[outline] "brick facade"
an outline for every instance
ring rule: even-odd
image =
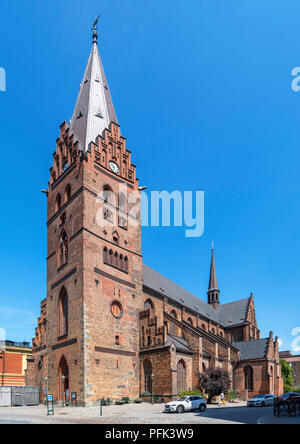
[[[139,211],[140,195],[136,169],[119,127],[114,118],[95,140],[86,142],[85,124],[92,128],[110,114],[114,115],[106,79],[102,79],[105,91],[104,104],[108,108],[105,117],[99,109],[95,115],[86,101],[86,88],[95,88],[103,74],[100,70],[94,79],[87,69],[71,125],[64,122],[61,126],[50,174],[48,197],[48,216],[47,299],[41,304],[41,314],[33,343],[34,360],[29,362],[28,379],[43,387],[47,385],[48,391],[54,395],[55,400],[60,401],[76,391],[78,405],[93,405],[103,397],[115,398],[149,396],[149,390],[172,399],[182,389],[198,389],[198,375],[210,367],[220,367],[228,371],[240,392],[243,390],[242,363],[238,363],[240,352],[234,342],[256,340],[261,336],[257,327],[253,297],[246,301],[247,310],[244,317],[237,322],[223,322],[222,316],[232,312],[232,307],[221,306],[218,288],[209,288],[209,304],[197,308],[199,299],[185,293],[190,304],[183,299],[145,282],[141,242],[141,225]],[[271,350],[261,367],[252,363],[264,389],[270,362],[274,359],[275,352]],[[96,46],[97,33],[94,29],[93,48],[89,62],[92,73],[100,67]],[[211,285],[217,287],[215,269]],[[74,131],[84,135],[81,141],[75,136]],[[91,100],[96,102],[100,89]],[[185,291],[177,286],[176,291]]]

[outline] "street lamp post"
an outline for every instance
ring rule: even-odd
[[[62,379],[62,388],[63,404],[63,408],[65,405],[65,398],[64,387],[65,377],[63,374]]]
[[[151,387],[152,401],[152,406],[154,403],[153,391],[154,383],[153,385],[154,378],[154,374],[151,374]]]
[[[48,390],[48,377],[46,377],[44,378],[45,384],[45,395],[47,398]]]

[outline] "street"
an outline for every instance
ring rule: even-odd
[[[157,404],[153,405],[144,403],[139,405],[131,404],[124,406],[112,406],[103,408],[103,416],[100,417],[100,411],[99,407],[76,408],[68,407],[55,408],[55,416],[46,416],[46,408],[42,405],[34,407],[0,407],[0,424],[24,424],[28,423],[35,424],[134,424],[232,424],[254,424],[275,423],[300,424],[300,417],[292,418],[285,417],[279,418],[273,417],[273,407],[257,408],[250,408],[246,407],[245,403],[229,404],[225,407],[219,407],[215,405],[209,405],[205,413],[201,413],[197,411],[180,414],[164,413],[164,406]]]

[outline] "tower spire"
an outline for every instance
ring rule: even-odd
[[[212,241],[212,250],[211,265],[210,270],[209,285],[207,295],[208,293],[208,304],[212,305],[216,310],[220,302],[219,297],[220,291],[218,288],[217,277],[215,261],[214,252],[214,244]]]
[[[100,16],[99,15],[92,26],[93,36],[93,42],[90,54],[74,110],[70,126],[71,132],[78,140],[82,146],[84,151],[87,151],[90,143],[95,141],[98,136],[102,136],[103,131],[108,128],[111,122],[118,123],[108,84],[98,49],[98,24]]]

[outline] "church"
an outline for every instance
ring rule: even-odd
[[[222,304],[217,279],[214,248],[212,251],[207,303],[143,263],[140,216],[132,216],[130,198],[141,193],[131,153],[121,132],[98,48],[98,32],[95,24],[91,50],[71,121],[62,123],[51,168],[47,194],[47,220],[48,242],[47,265],[47,298],[41,302],[41,312],[33,340],[32,356],[27,360],[26,385],[41,386],[41,400],[45,391],[53,395],[56,401],[74,400],[81,406],[95,405],[102,397],[117,400],[123,398],[150,400],[152,396],[163,396],[166,401],[173,399],[182,391],[198,389],[199,374],[216,367],[229,371],[233,388],[241,399],[264,393],[282,394],[283,388],[279,358],[278,340],[271,331],[268,338],[261,338],[256,319],[253,295],[228,304]],[[125,187],[127,196],[121,191]]]

